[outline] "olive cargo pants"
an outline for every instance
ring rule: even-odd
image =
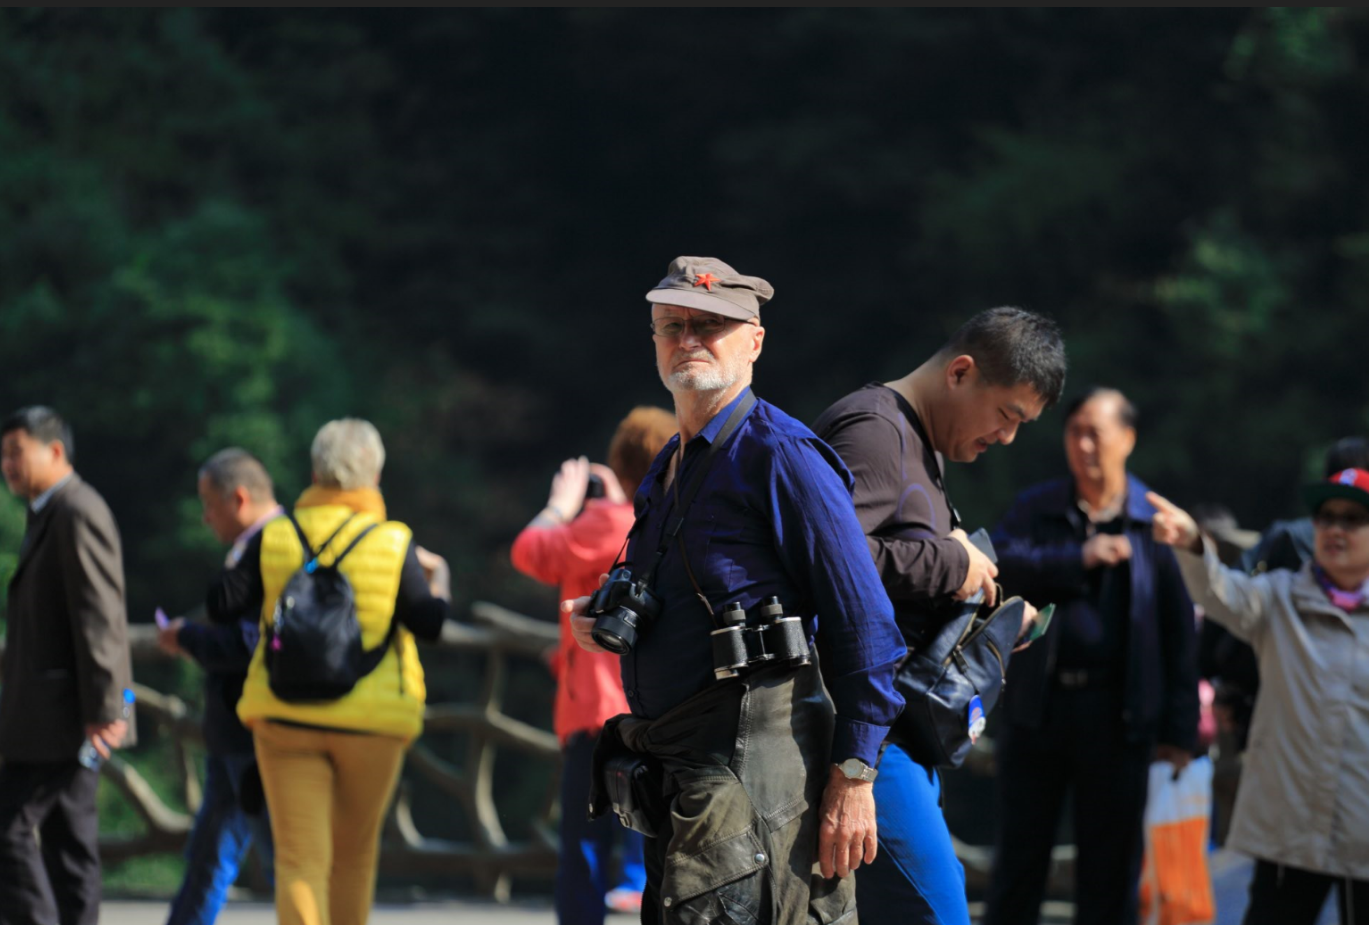
[[[823,880],[816,865],[820,801],[828,777],[834,712],[814,663],[798,669],[772,668],[710,687],[653,721],[625,715],[609,721],[601,741],[606,743],[595,764],[608,757],[614,744],[652,757],[660,764],[662,793],[670,808],[667,818],[659,820],[657,837],[646,839],[647,888],[643,898],[642,923],[653,925],[856,925],[854,878]]]

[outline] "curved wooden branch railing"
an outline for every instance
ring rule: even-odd
[[[410,770],[452,797],[469,823],[470,842],[452,842],[424,836],[413,815],[406,786],[402,786],[385,825],[380,863],[382,872],[470,877],[481,893],[507,901],[513,876],[551,879],[556,867],[554,788],[532,821],[532,837],[522,842],[511,841],[503,830],[493,794],[496,751],[507,749],[555,768],[561,760],[556,736],[502,712],[509,658],[543,661],[557,643],[558,626],[527,617],[488,603],[475,603],[469,624],[447,624],[436,648],[483,655],[481,692],[476,703],[430,703],[425,714],[426,734],[463,733],[467,741],[464,768],[455,767],[438,757],[422,738],[407,756]],[[200,784],[191,749],[204,744],[198,719],[182,699],[135,682],[139,725],[156,727],[171,741],[178,792],[191,814],[172,809],[137,770],[118,753],[102,767],[102,774],[139,816],[144,830],[134,837],[101,838],[101,855],[108,864],[155,854],[181,852],[200,801]],[[136,624],[129,629],[131,655],[136,665],[171,659],[156,646],[156,627]]]
[[[494,794],[495,758],[504,749],[559,770],[560,752],[555,735],[503,713],[509,658],[543,661],[557,644],[557,626],[509,611],[492,603],[473,603],[470,623],[446,625],[436,648],[484,656],[479,699],[471,703],[430,703],[426,709],[425,734],[411,749],[407,758],[409,773],[451,797],[468,824],[469,841],[457,842],[425,835],[410,802],[410,785],[402,782],[384,827],[380,865],[382,875],[468,877],[478,892],[500,901],[508,901],[513,878],[552,879],[556,868],[556,773],[523,841],[512,841],[504,832]],[[117,754],[102,767],[106,780],[116,788],[141,819],[145,830],[134,837],[101,840],[101,853],[107,863],[182,850],[193,816],[172,809],[135,768]],[[192,814],[200,803],[200,786],[191,747],[204,745],[198,719],[180,698],[135,683],[139,724],[156,726],[171,742],[178,793]],[[967,886],[974,891],[986,888],[991,858],[990,849],[955,841],[956,852],[965,865]],[[157,646],[155,626],[130,626],[130,646],[135,664],[170,660]],[[461,733],[466,739],[463,768],[444,760],[430,744],[427,737]],[[1052,892],[1067,890],[1073,878],[1074,847],[1057,847],[1052,866]],[[991,742],[985,737],[972,751],[965,767],[970,774],[989,776],[995,767]]]

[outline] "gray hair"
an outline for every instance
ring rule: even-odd
[[[244,488],[253,502],[266,502],[274,499],[274,488],[272,480],[264,465],[254,455],[242,448],[231,447],[216,452],[201,467],[198,474],[200,478],[206,478],[220,497],[226,497],[240,487]]]
[[[368,421],[356,418],[346,418],[328,422],[317,432],[310,450],[314,477],[321,486],[348,489],[376,486],[385,461],[385,450],[378,430]]]

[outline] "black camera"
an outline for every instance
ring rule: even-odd
[[[589,500],[596,499],[601,499],[606,497],[606,487],[604,481],[600,476],[591,473],[587,479],[585,495],[580,508],[574,516],[578,517],[585,512]]]
[[[606,487],[602,478],[596,474],[589,474],[587,481],[585,495],[586,500],[606,497]]]
[[[634,581],[630,569],[622,566],[612,572],[605,584],[592,595],[588,607],[588,614],[596,619],[591,635],[596,643],[615,654],[623,655],[631,651],[636,642],[643,623],[652,621],[659,615],[661,607],[660,601],[647,586],[645,581]]]

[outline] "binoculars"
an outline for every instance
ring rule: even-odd
[[[802,618],[784,615],[785,608],[776,596],[771,596],[758,609],[756,620],[750,622],[740,601],[727,604],[720,616],[721,626],[711,632],[715,677],[719,680],[737,677],[743,671],[768,665],[788,665],[794,667],[810,664],[810,654]]]

